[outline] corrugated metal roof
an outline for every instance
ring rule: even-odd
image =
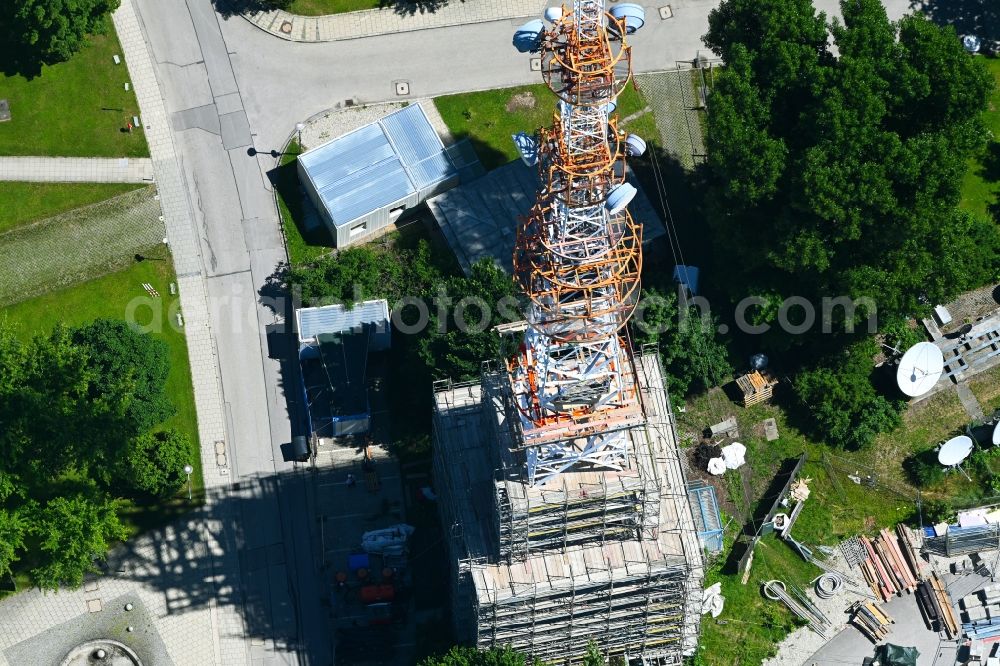
[[[327,209],[335,225],[344,226],[367,214],[396,202],[417,191],[457,175],[457,170],[447,156],[442,142],[419,104],[414,104],[388,115],[379,121],[327,142],[300,155],[298,159]]]
[[[297,328],[300,341],[311,340],[321,334],[338,333],[358,327],[363,323],[371,323],[377,326],[384,322],[388,325],[389,313],[387,300],[374,300],[357,303],[350,309],[342,305],[333,305],[309,308],[301,308],[296,311]]]

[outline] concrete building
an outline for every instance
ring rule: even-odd
[[[391,224],[402,212],[459,183],[460,171],[452,157],[455,150],[446,148],[419,104],[412,104],[377,121],[315,147],[300,155],[297,162],[300,181],[330,232],[336,247],[340,248],[370,239]]]
[[[508,644],[543,661],[579,661],[591,639],[611,655],[623,655],[630,664],[678,664],[696,648],[701,609],[703,553],[691,507],[673,419],[656,353],[635,357],[644,421],[630,428],[628,462],[624,469],[613,471],[582,467],[563,473],[547,484],[530,486],[525,478],[524,451],[518,451],[519,421],[506,372],[484,372],[481,382],[464,384],[438,383],[435,392],[434,435],[434,473],[443,527],[448,538],[452,568],[452,617],[457,640],[483,648]]]
[[[302,394],[306,405],[309,432],[315,437],[324,438],[367,433],[370,427],[370,410],[367,393],[367,362],[369,352],[387,350],[392,342],[387,300],[375,300],[356,304],[349,309],[342,305],[298,309],[295,313]]]

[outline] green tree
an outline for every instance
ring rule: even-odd
[[[112,489],[124,484],[156,495],[178,487],[181,450],[186,461],[191,447],[184,437],[172,432],[147,435],[171,410],[162,390],[169,369],[165,346],[129,329],[123,322],[97,322],[74,330],[59,325],[50,333],[21,341],[10,328],[0,324],[0,468],[0,575],[23,559],[30,564],[31,578],[40,586],[76,585],[113,541],[124,538],[125,532],[118,519]],[[124,470],[128,473],[123,484],[116,477]]]
[[[6,576],[10,574],[12,565],[18,558],[18,553],[24,546],[24,537],[26,530],[26,522],[19,512],[0,508],[0,576]]]
[[[304,304],[315,306],[333,303],[350,304],[367,299],[386,298],[391,304],[404,297],[423,297],[442,276],[431,261],[431,250],[426,241],[421,240],[414,249],[381,246],[377,244],[350,247],[335,254],[322,257],[313,264],[293,267],[286,277],[293,290],[298,290]]]
[[[682,318],[678,309],[677,296],[672,292],[664,292],[654,288],[643,290],[642,298],[634,319],[634,341],[638,346],[653,344],[659,349],[667,377],[668,389],[672,396],[679,398],[717,386],[727,379],[733,371],[725,346],[716,336],[718,321],[707,314],[703,316],[697,307],[689,307]]]
[[[46,336],[37,336],[27,343],[20,342],[10,330],[0,329],[0,365],[3,375],[0,385],[0,421],[5,425],[0,430],[0,469],[19,476],[26,482],[33,478],[46,479],[79,465],[88,451],[104,445],[103,429],[94,425],[102,408],[88,401],[90,384],[94,379],[94,371],[87,365],[87,351],[73,344],[69,329],[58,327]],[[36,455],[36,445],[44,441],[44,455]]]
[[[121,460],[119,476],[132,490],[140,494],[158,498],[166,498],[176,493],[186,481],[187,476],[184,471],[184,467],[192,462],[193,448],[186,434],[171,429],[153,433],[144,433],[132,439],[126,447],[125,453]]]
[[[109,24],[109,14],[119,6],[121,0],[7,0],[0,4],[0,30],[6,40],[5,51],[32,62],[48,64],[66,60],[84,44],[88,34],[105,32]]]
[[[808,427],[816,438],[844,448],[858,449],[868,445],[879,433],[891,430],[899,425],[901,412],[905,404],[901,401],[890,401],[876,392],[871,380],[873,369],[873,359],[879,347],[872,339],[865,339],[825,359],[814,368],[800,372],[795,380],[795,390],[802,406],[809,414]]]
[[[471,647],[461,647],[457,646],[452,648],[445,654],[425,658],[419,666],[530,666],[534,663],[529,661],[526,657],[509,647],[495,648],[481,651]]]
[[[606,660],[595,641],[591,640],[588,643],[583,660],[583,666],[605,666]]]
[[[38,550],[34,553],[38,563],[29,572],[33,583],[43,589],[58,589],[62,584],[77,588],[81,583],[85,574],[95,570],[95,561],[104,558],[112,543],[126,538],[127,530],[119,521],[114,502],[102,499],[95,500],[80,494],[74,496],[53,498],[35,512],[31,520],[30,533],[38,543]]]
[[[490,259],[482,259],[472,265],[470,277],[454,277],[439,283],[438,307],[433,310],[427,333],[420,338],[419,346],[422,359],[437,377],[468,380],[479,376],[482,361],[499,358],[501,338],[492,330],[493,326],[510,320],[512,315],[517,315],[516,289],[512,280]],[[504,304],[510,305],[508,313],[500,311]]]
[[[128,436],[146,431],[170,416],[175,411],[164,391],[170,369],[169,348],[165,342],[137,331],[122,320],[97,319],[72,331],[72,342],[87,352],[88,366],[95,373],[89,388],[91,401],[104,404],[107,412],[119,416]]]
[[[24,537],[27,531],[27,522],[24,517],[23,512],[16,509],[8,509],[3,506],[11,496],[15,494],[17,488],[16,479],[0,471],[0,576],[10,575],[11,565],[18,559],[18,552],[24,548]]]
[[[710,182],[707,211],[717,267],[734,302],[750,294],[761,294],[778,303],[791,295],[804,296],[818,306],[823,297],[871,298],[882,318],[904,319],[992,278],[1000,239],[995,223],[957,211],[960,185],[969,159],[982,145],[986,135],[980,118],[993,82],[981,62],[965,53],[953,30],[940,28],[918,15],[890,22],[879,0],[853,0],[841,3],[843,22],[828,23],[809,0],[724,0],[710,15],[706,43],[727,61],[709,100],[707,142]],[[782,343],[830,349],[850,341],[844,337],[784,334]],[[773,325],[777,310],[767,313]]]

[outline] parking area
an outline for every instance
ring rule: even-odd
[[[362,546],[363,536],[367,533],[407,524],[407,510],[398,460],[386,448],[389,431],[383,397],[384,387],[378,363],[373,363],[368,380],[368,394],[372,417],[370,434],[321,439],[317,449],[314,491],[318,538],[331,618],[331,630],[335,636],[336,662],[363,665],[412,663],[415,640],[411,591],[412,581],[407,548],[389,548],[383,553],[366,551]]]

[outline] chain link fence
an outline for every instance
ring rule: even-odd
[[[719,64],[715,61],[699,60],[697,68],[692,62],[680,61],[673,70],[635,75],[635,81],[653,111],[664,149],[686,169],[693,169],[695,165],[705,162],[706,156],[703,126],[708,94],[714,82],[714,73]]]
[[[69,285],[106,274],[133,262],[136,252],[162,244],[165,232],[155,186],[147,186],[92,205],[70,211],[27,226],[18,227],[0,236],[0,306],[26,300]]]

